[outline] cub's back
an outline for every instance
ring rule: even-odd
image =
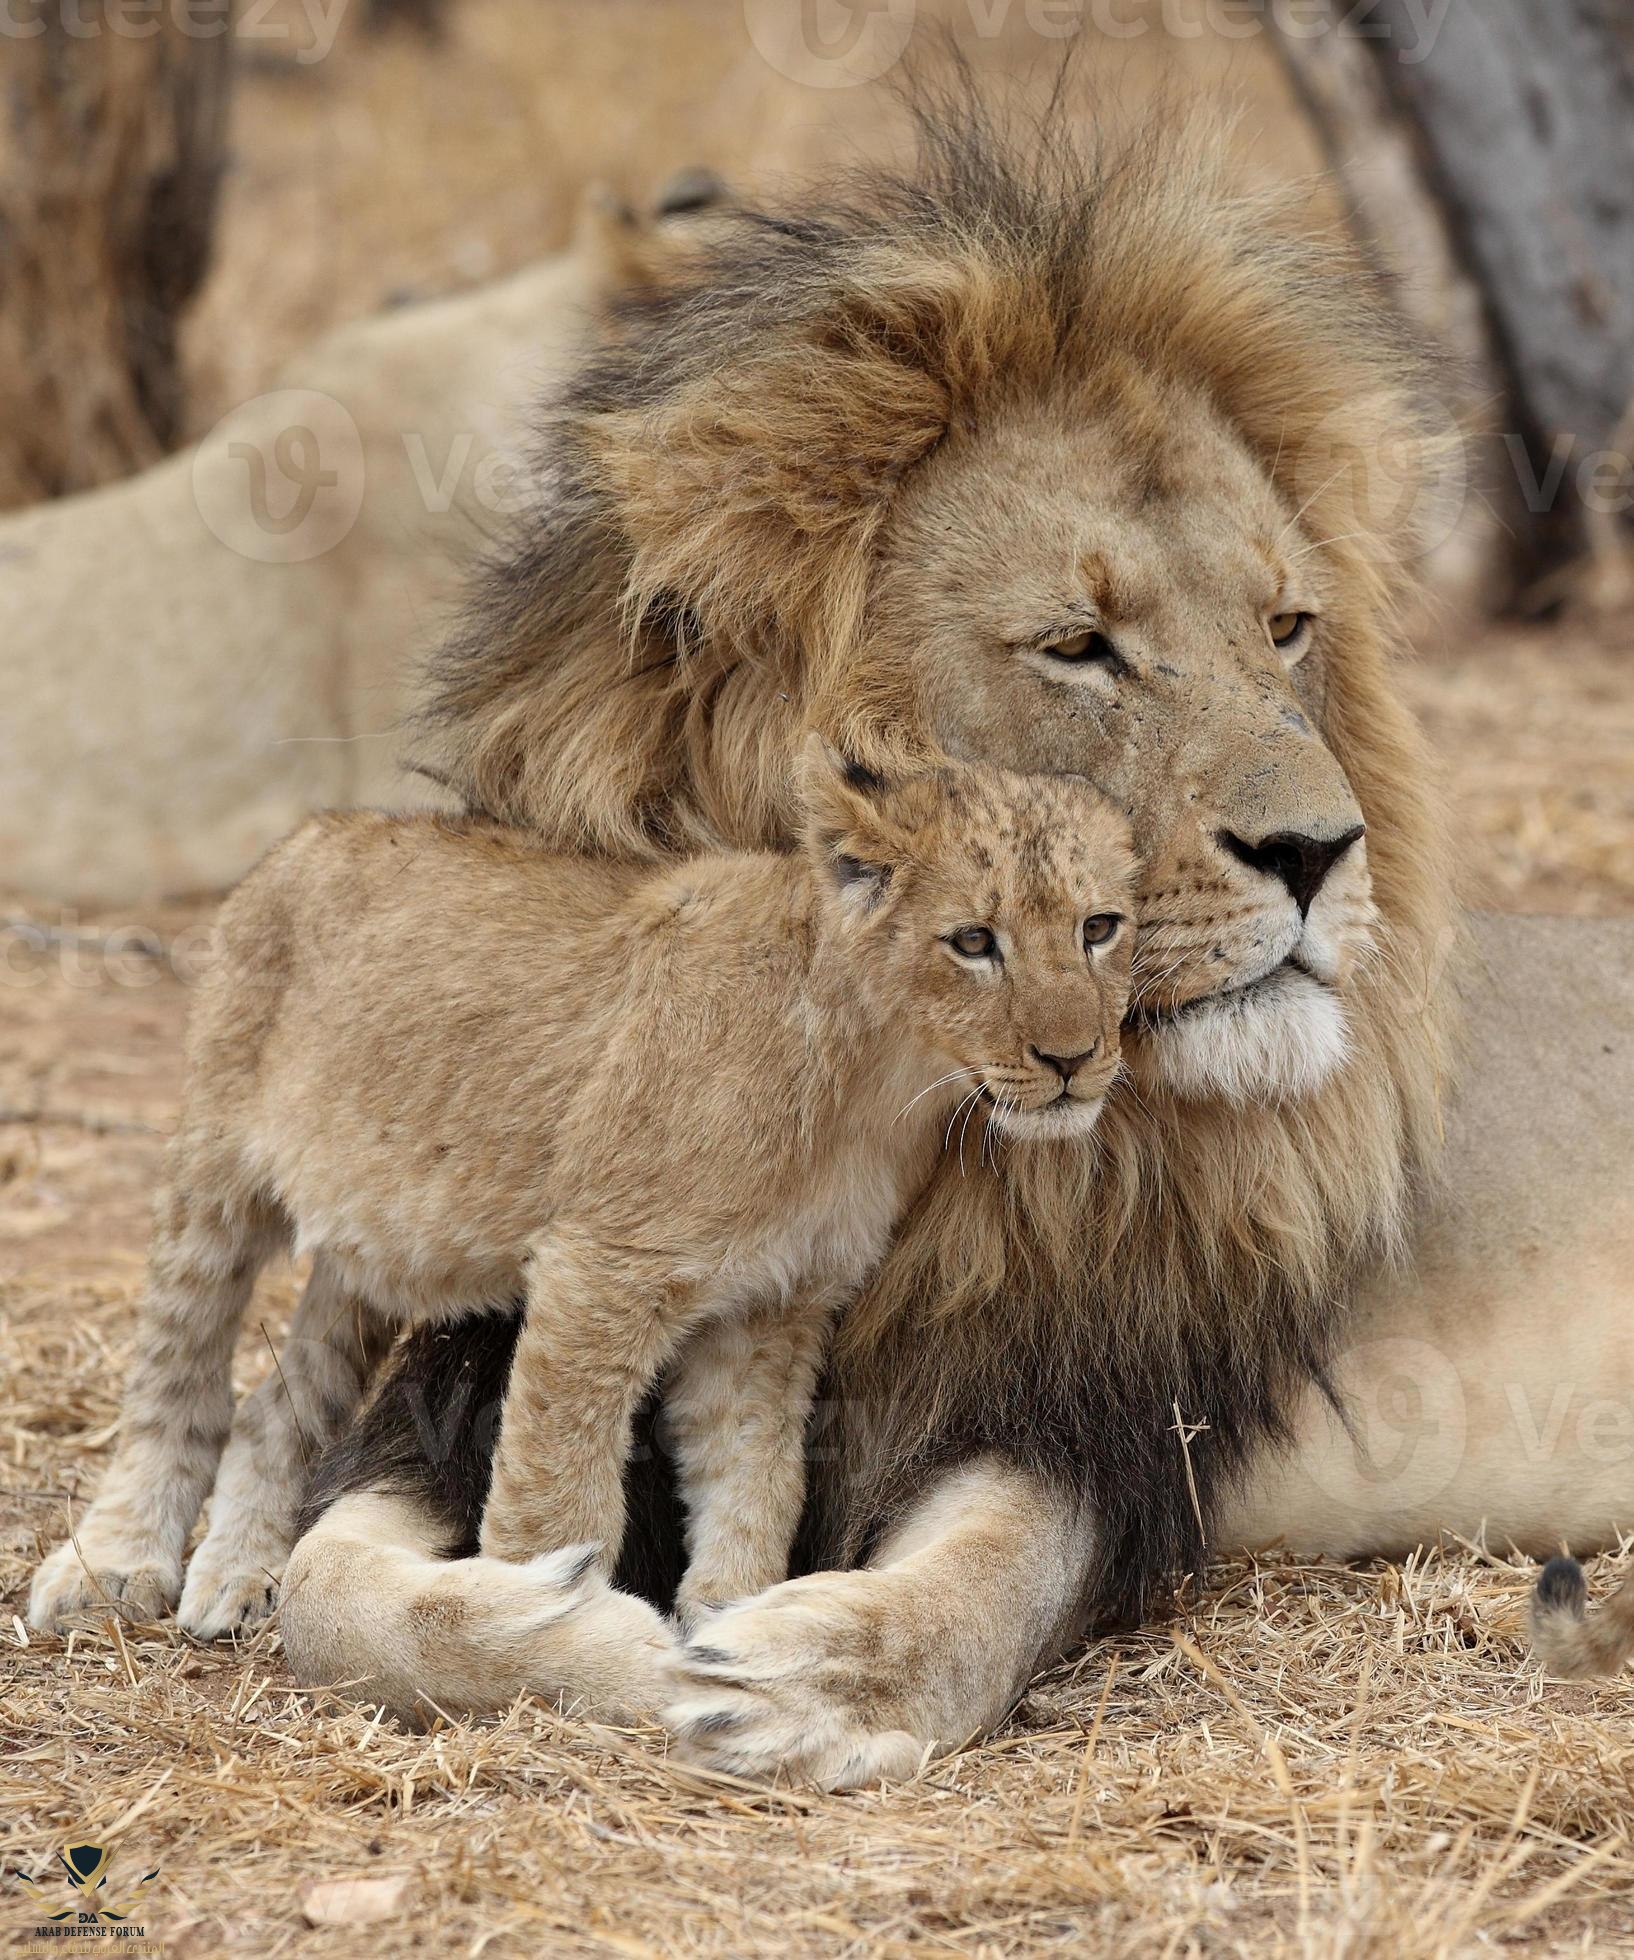
[[[394,1207],[423,1203],[476,1242],[504,1240],[517,1204],[534,1204],[558,1146],[569,1147],[579,1092],[593,1086],[604,1109],[609,1070],[650,1125],[652,1110],[678,1094],[678,1075],[718,1067],[714,1021],[738,1038],[795,986],[800,959],[788,916],[797,874],[790,859],[722,856],[668,868],[553,856],[530,846],[527,835],[478,821],[349,813],[315,818],[269,855],[229,899],[220,917],[220,952],[202,989],[190,1036],[191,1079],[183,1123],[194,1148],[234,1154],[233,1173],[279,1191],[296,1216],[330,1220],[340,1191],[394,1193]],[[373,1216],[348,1236],[386,1230]]]
[[[476,820],[350,812],[315,817],[263,859],[229,898],[219,917],[216,948],[194,1012],[189,1051],[194,1083],[211,1102],[242,1096],[324,1123],[347,1105],[398,1132],[437,1113],[452,1117],[522,1091],[551,1055],[569,1068],[574,1034],[606,1011],[628,966],[625,908],[651,867],[554,857],[531,847],[525,835]],[[541,1087],[560,1088],[561,1068],[547,1066]]]

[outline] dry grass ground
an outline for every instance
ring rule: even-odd
[[[106,1457],[139,1285],[147,1209],[176,1100],[191,937],[205,914],[181,907],[154,916],[85,918],[46,948],[12,935],[0,1011],[0,1830],[7,1862],[39,1874],[67,1833],[119,1840],[125,1877],[161,1866],[149,1920],[174,1954],[476,1951],[679,1955],[1065,1952],[1436,1955],[1515,1947],[1634,1949],[1634,1686],[1541,1687],[1519,1631],[1529,1569],[1463,1546],[1432,1547],[1405,1569],[1268,1561],[1224,1567],[1169,1631],[1098,1645],[1035,1685],[1004,1732],[901,1790],[835,1799],[709,1787],[664,1762],[649,1737],[609,1733],[530,1705],[501,1722],[411,1736],[343,1697],[294,1689],[272,1633],[242,1652],[195,1649],[170,1627],[24,1644],[17,1613],[32,1560]],[[1634,706],[1628,633],[1495,635],[1410,669],[1410,684],[1452,768],[1473,880],[1501,903],[1536,909],[1634,913]],[[392,1881],[360,1896],[391,1907],[386,1920],[314,1931],[301,1914],[313,1883],[361,1875]],[[292,1298],[287,1272],[263,1283],[243,1353],[245,1384],[264,1373]],[[31,1923],[14,1880],[0,1889],[0,1925]],[[178,952],[172,962],[132,949],[131,925]]]
[[[340,1695],[295,1689],[271,1632],[245,1651],[195,1649],[168,1626],[25,1643],[17,1614],[31,1563],[105,1459],[132,1324],[149,1200],[176,1100],[190,908],[134,921],[180,959],[155,959],[116,934],[127,919],[52,920],[53,942],[0,938],[0,1927],[24,1933],[38,1918],[9,1868],[40,1874],[70,1833],[118,1844],[113,1886],[160,1868],[141,1916],[170,1954],[1034,1954],[1440,1955],[1492,1950],[1634,1950],[1634,1687],[1541,1687],[1519,1631],[1529,1571],[1465,1546],[1428,1548],[1405,1569],[1265,1561],[1222,1568],[1168,1630],[1098,1645],[1034,1685],[1007,1727],[904,1788],[836,1799],[706,1785],[665,1761],[653,1738],[591,1727],[529,1705],[500,1722],[409,1734]],[[810,150],[815,118],[838,114],[751,65],[738,4],[467,0],[454,40],[432,57],[407,37],[368,42],[346,30],[330,62],[301,70],[275,48],[246,75],[220,269],[191,331],[197,420],[263,384],[292,347],[333,320],[390,298],[487,277],[561,240],[581,184],[601,175],[641,192],[681,161],[751,172]],[[1408,683],[1449,766],[1475,890],[1511,909],[1634,914],[1634,621],[1493,632],[1430,624]],[[1168,39],[1119,53],[1132,66],[1227,64],[1262,112],[1248,132],[1258,167],[1304,168],[1309,159],[1251,42],[1229,53]],[[265,1370],[291,1299],[287,1273],[263,1284],[243,1358],[246,1384]],[[348,1877],[374,1881],[347,1894],[310,1888]]]

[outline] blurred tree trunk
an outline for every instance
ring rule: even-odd
[[[0,506],[91,487],[143,467],[178,441],[184,416],[177,340],[180,318],[207,271],[224,151],[234,41],[229,4],[125,12],[66,9],[36,0],[9,0],[0,179]]]
[[[1494,479],[1517,546],[1510,569],[1517,589],[1593,547],[1634,503],[1634,470],[1626,454],[1634,392],[1634,11],[1625,0],[1452,0],[1439,12],[1417,0],[1375,0],[1359,11],[1349,0],[1299,0],[1277,11],[1279,48],[1349,193],[1358,229],[1385,261],[1407,269],[1404,292],[1408,310],[1486,372],[1503,396]]]

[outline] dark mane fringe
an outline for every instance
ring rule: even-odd
[[[1411,427],[1419,370],[1381,293],[1343,245],[1293,236],[1265,201],[1231,196],[1220,184],[1216,147],[1161,121],[1120,140],[1079,134],[1063,94],[1032,117],[1001,118],[958,76],[940,98],[921,98],[917,167],[859,178],[842,198],[712,219],[708,239],[618,307],[549,415],[538,513],[479,580],[469,619],[436,661],[420,736],[429,762],[475,809],[537,830],[559,849],[647,855],[724,841],[757,846],[790,838],[789,757],[817,708],[844,722],[862,754],[901,702],[855,694],[870,564],[897,487],[950,429],[1062,386],[1114,413],[1128,361],[1204,394],[1318,536],[1369,626],[1335,650],[1323,731],[1362,804],[1386,948],[1350,1002],[1354,1059],[1310,1100],[1235,1108],[1116,1098],[1078,1165],[936,1181],[872,1290],[848,1319],[814,1434],[810,1559],[850,1560],[937,1462],[991,1447],[1087,1490],[1106,1526],[1090,1596],[1101,1613],[1134,1618],[1205,1558],[1208,1525],[1257,1447],[1283,1439],[1293,1398],[1325,1376],[1355,1271],[1398,1248],[1412,1196],[1438,1149],[1450,906],[1443,838],[1424,753],[1390,679],[1385,644],[1408,538],[1342,469],[1310,479],[1312,454],[1367,457]]]

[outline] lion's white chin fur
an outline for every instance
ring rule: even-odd
[[[1140,1073],[1154,1086],[1187,1101],[1221,1099],[1238,1104],[1303,1098],[1319,1091],[1343,1065],[1350,1045],[1343,1003],[1333,988],[1287,965],[1250,987],[1201,1001],[1151,1031],[1142,1045]]]

